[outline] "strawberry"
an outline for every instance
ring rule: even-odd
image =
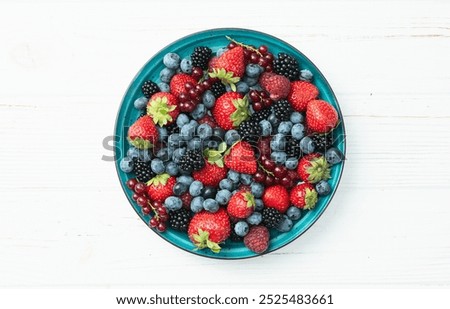
[[[170,83],[170,92],[177,97],[182,93],[187,91],[185,89],[185,84],[189,82],[196,86],[197,82],[191,75],[190,75],[182,73],[177,73],[179,74],[174,75],[171,80]]]
[[[228,50],[216,59],[213,58],[209,63],[211,71],[208,75],[212,78],[217,78],[221,80],[224,85],[229,85],[233,91],[236,91],[236,87],[235,85],[245,73],[245,65],[244,48],[240,46],[235,47],[235,48]]]
[[[291,83],[287,77],[270,72],[264,72],[260,77],[259,81],[262,88],[270,94],[270,98],[275,101],[282,100],[280,99],[285,99],[288,95],[290,91]]]
[[[226,130],[229,130],[237,127],[245,120],[250,116],[249,109],[249,104],[248,99],[241,94],[236,92],[227,92],[221,96],[217,99],[212,111],[213,116],[217,124],[222,128]]]
[[[318,153],[312,153],[301,158],[297,168],[297,172],[301,180],[305,182],[312,183],[316,183],[322,180],[326,180],[330,178],[330,168],[324,156]]]
[[[159,134],[153,121],[150,116],[145,115],[137,120],[128,130],[128,140],[130,144],[137,148],[142,149],[147,149],[152,147],[158,139]]]
[[[231,198],[227,206],[227,211],[229,215],[238,218],[242,219],[246,218],[252,214],[255,208],[255,200],[253,195],[250,191],[246,190],[241,190],[234,194]]]
[[[322,133],[326,133],[330,131],[336,127],[338,123],[338,116],[337,112],[333,106],[327,102],[322,100],[313,100],[308,103],[306,113],[306,122],[308,129],[313,132]]]
[[[247,248],[254,252],[258,254],[260,254],[264,252],[268,249],[269,243],[269,237],[270,239],[269,230],[264,226],[255,226],[251,227],[248,233],[244,238],[244,243]]]
[[[211,213],[203,210],[193,216],[188,227],[188,236],[197,249],[209,248],[213,253],[219,253],[221,248],[219,244],[224,241],[229,237],[231,230],[230,220],[227,213],[224,208],[220,208],[217,212]]]
[[[164,202],[165,199],[173,194],[173,188],[176,182],[176,178],[166,173],[156,176],[147,182],[147,193],[152,201]]]
[[[285,213],[289,206],[290,205],[289,200],[289,194],[287,190],[284,186],[280,185],[274,185],[265,189],[262,199],[265,206],[268,207],[274,208],[281,213]]]
[[[307,183],[302,183],[291,189],[290,195],[290,202],[295,206],[301,209],[309,210],[315,207],[318,199],[318,195],[316,190],[311,184]]]
[[[158,92],[153,95],[150,99],[147,106],[147,114],[151,116],[155,124],[157,124],[162,127],[163,126],[172,123],[177,118],[179,114],[178,103],[178,99],[173,94],[164,92]]]
[[[312,100],[316,99],[319,93],[318,89],[311,83],[303,81],[292,81],[290,91],[287,100],[295,110],[301,112],[305,112],[307,108],[307,104]]]
[[[239,141],[233,145],[227,152],[224,158],[225,165],[229,168],[234,170],[240,173],[252,174],[256,173],[257,169],[257,164],[254,151],[249,143],[244,141]]]
[[[222,165],[222,167],[219,166],[215,164],[210,163],[206,160],[205,165],[202,169],[201,169],[197,171],[194,171],[192,175],[194,179],[199,181],[203,183],[205,187],[206,186],[218,187],[220,181],[226,177],[228,169]]]

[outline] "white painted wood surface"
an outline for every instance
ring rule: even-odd
[[[0,2],[0,174],[0,287],[73,286],[191,286],[303,287],[320,286],[450,286],[450,1],[401,2],[323,1],[278,1],[272,5],[247,1],[57,1],[12,1]],[[348,158],[340,188],[327,211],[305,235],[285,248],[263,257],[240,261],[228,261],[205,259],[177,249],[152,233],[140,220],[129,205],[119,185],[113,163],[101,161],[102,155],[111,155],[102,145],[103,138],[112,134],[117,109],[129,82],[143,64],[163,46],[189,33],[215,27],[238,27],[255,29],[280,37],[300,49],[321,69],[335,91],[344,115],[347,132]]]

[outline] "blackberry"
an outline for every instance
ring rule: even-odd
[[[224,84],[220,81],[218,81],[211,85],[210,89],[216,98],[218,98],[224,94],[225,92],[226,94],[226,88]]]
[[[290,80],[293,81],[293,80],[297,80],[299,77],[300,70],[299,69],[299,65],[296,59],[295,59],[291,56],[285,53],[279,53],[277,58],[273,60],[273,71],[278,74],[282,75],[286,77]]]
[[[205,164],[201,149],[200,151],[199,149],[196,150],[187,150],[186,154],[180,158],[178,165],[181,170],[185,172],[191,172],[197,170],[199,170],[203,168]]]
[[[168,135],[170,135],[174,133],[179,133],[180,129],[177,125],[175,121],[174,122],[170,124],[165,126],[165,127],[167,131]]]
[[[144,82],[141,88],[143,93],[146,98],[149,98],[154,94],[161,91],[157,84],[152,81],[149,80]]]
[[[254,144],[259,140],[261,133],[261,128],[259,125],[259,121],[250,118],[240,124],[237,130],[242,140],[249,142],[250,144]]]
[[[286,153],[288,158],[294,157],[298,159],[299,158],[300,158],[302,154],[301,153],[299,142],[296,140],[291,136],[286,136],[286,147],[285,151]]]
[[[276,228],[283,218],[282,214],[277,210],[274,208],[264,208],[262,212],[262,223],[268,228]]]
[[[208,63],[212,53],[212,50],[209,48],[204,46],[200,46],[195,48],[193,53],[191,55],[192,65],[195,67],[199,67],[204,70],[208,68]]]
[[[187,209],[183,208],[178,209],[178,210],[169,212],[169,218],[168,223],[173,229],[183,231],[187,231],[188,227],[191,217],[190,213]]]
[[[147,182],[151,179],[157,175],[152,171],[150,166],[150,162],[145,162],[138,159],[135,159],[134,166],[134,172],[138,181],[146,183]]]
[[[273,105],[273,110],[274,112],[276,117],[281,121],[288,121],[293,111],[292,108],[287,100],[278,100],[280,101],[276,101]]]
[[[254,113],[251,117],[250,119],[254,121],[258,124],[263,120],[267,120],[267,119],[271,113],[271,112],[270,108],[265,108],[267,109],[264,109]]]
[[[313,134],[309,136],[313,141],[314,142],[316,147],[315,148],[316,151],[324,153],[328,149],[332,147],[334,141],[333,140],[332,132],[331,132],[327,134]]]

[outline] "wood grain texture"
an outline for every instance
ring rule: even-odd
[[[9,1],[0,3],[0,139],[2,143],[0,166],[0,286],[209,286],[217,287],[245,285],[259,287],[282,286],[450,286],[450,210],[448,206],[450,199],[450,63],[450,3],[446,1],[421,2],[281,1],[269,9],[253,2],[168,1],[66,1]],[[215,27],[243,27],[269,33],[287,41],[301,50],[321,69],[336,93],[345,118],[348,155],[341,185],[329,208],[315,225],[295,242],[267,256],[243,261],[224,261],[201,258],[181,251],[154,235],[140,220],[129,205],[119,185],[113,163],[102,161],[102,156],[112,154],[101,145],[104,137],[112,135],[116,113],[122,96],[135,73],[160,48],[189,33]]]

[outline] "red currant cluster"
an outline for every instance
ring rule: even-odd
[[[270,98],[268,93],[264,91],[250,90],[249,95],[249,97],[252,103],[253,110],[257,112],[265,108],[267,108],[271,106],[273,102]]]
[[[216,79],[209,78],[202,81],[201,82],[199,80],[203,77],[203,70],[198,67],[194,67],[191,74],[193,78],[199,81],[195,86],[194,84],[188,81],[185,85],[185,92],[180,93],[179,98],[178,96],[179,102],[179,108],[181,112],[185,112],[189,113],[193,111],[197,105],[201,102],[202,96],[203,93],[210,88],[213,83],[216,82]]]
[[[239,45],[244,47],[244,55],[246,62],[250,63],[257,64],[264,68],[266,72],[271,72],[274,58],[273,54],[269,52],[267,46],[262,45],[257,48],[255,46],[242,44],[237,42],[233,40],[233,41],[228,44],[228,49],[231,49]]]
[[[166,209],[163,205],[163,203],[155,201],[151,202],[149,198],[146,193],[146,186],[143,182],[139,182],[133,178],[126,182],[127,187],[134,192],[132,198],[141,208],[143,214],[148,215],[153,214],[152,218],[151,218],[149,223],[150,227],[155,228],[160,232],[164,232],[167,228],[166,223],[169,218],[169,216]]]

